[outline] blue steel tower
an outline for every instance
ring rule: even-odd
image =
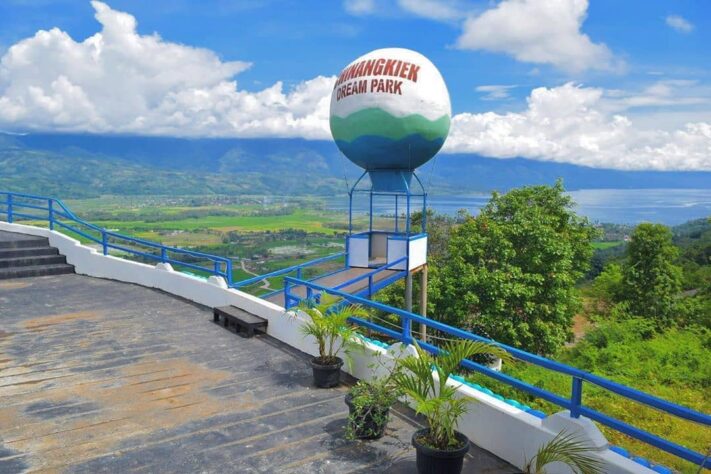
[[[346,157],[365,170],[349,191],[349,233],[347,241],[348,266],[359,268],[386,267],[393,270],[407,270],[407,309],[411,309],[412,293],[412,273],[423,271],[423,294],[426,294],[427,244],[426,221],[427,191],[414,171],[436,155],[445,142],[450,126],[451,108],[446,84],[436,67],[423,55],[407,49],[389,48],[373,51],[357,59],[344,68],[337,80],[331,97],[330,128],[336,144]],[[367,198],[366,206],[369,218],[367,230],[354,231],[354,201]],[[413,227],[412,214],[417,211],[423,212],[420,225]],[[375,219],[377,213],[388,217]]]

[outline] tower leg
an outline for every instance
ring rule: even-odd
[[[425,317],[427,316],[428,288],[428,267],[426,263],[422,268],[421,273],[420,298],[420,314]],[[420,326],[420,339],[425,342],[427,342],[427,329],[426,325],[422,324]]]
[[[412,312],[412,294],[413,284],[412,273],[409,271],[406,277],[405,301],[406,310],[409,312]]]

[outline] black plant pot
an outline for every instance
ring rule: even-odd
[[[358,439],[367,439],[371,440],[381,438],[384,434],[385,429],[389,418],[389,407],[378,407],[372,406],[363,408],[364,413],[357,415],[357,409],[352,402],[352,396],[350,393],[345,396],[345,402],[349,409],[349,413],[354,421],[355,426],[350,426],[353,430],[353,436]]]
[[[320,388],[329,388],[337,386],[340,381],[340,370],[343,364],[343,359],[337,358],[337,363],[333,364],[322,364],[319,357],[316,357],[311,360],[311,365],[313,370],[313,374],[315,385]]]
[[[455,432],[456,437],[462,442],[463,447],[453,450],[439,450],[422,444],[418,439],[427,435],[429,429],[426,428],[418,431],[413,434],[412,443],[416,450],[416,458],[417,470],[419,474],[459,474],[462,470],[464,457],[469,449],[469,441],[467,437],[461,433]]]

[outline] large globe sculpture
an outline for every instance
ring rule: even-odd
[[[399,48],[377,49],[358,58],[345,67],[338,77],[331,96],[330,117],[330,126],[333,137],[338,147],[348,159],[369,172],[374,189],[391,190],[404,177],[408,183],[413,170],[430,160],[444,144],[450,128],[451,106],[446,85],[439,71],[426,57],[415,51]]]

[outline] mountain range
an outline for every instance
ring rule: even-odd
[[[199,194],[328,195],[345,193],[359,173],[359,169],[342,155],[333,142],[296,139],[201,139],[73,134],[36,134],[16,135],[0,133],[0,190],[55,195],[59,197],[90,197],[105,194],[150,195],[155,194],[190,195]],[[562,177],[568,190],[596,188],[709,188],[711,172],[620,171],[525,159],[494,159],[471,154],[440,154],[417,172],[431,192],[469,194],[499,190],[532,184],[549,184]]]

